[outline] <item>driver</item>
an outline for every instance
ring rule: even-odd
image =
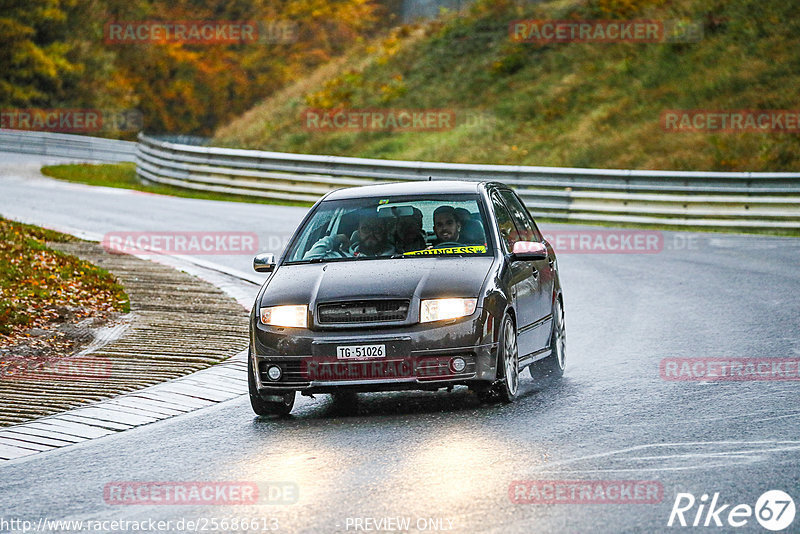
[[[304,255],[303,259],[362,257],[388,256],[395,253],[395,249],[388,241],[387,234],[384,222],[374,210],[364,209],[359,211],[359,225],[355,239],[352,243],[349,237],[344,234],[323,237]]]
[[[448,205],[438,207],[433,213],[434,227],[434,231],[436,238],[432,246],[436,246],[446,242],[455,243],[459,243],[461,228],[462,226],[455,208]]]

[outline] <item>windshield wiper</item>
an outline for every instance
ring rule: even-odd
[[[288,265],[314,264],[326,262],[334,262],[353,258],[329,258],[319,257],[321,258],[316,258],[300,260],[285,263]]]

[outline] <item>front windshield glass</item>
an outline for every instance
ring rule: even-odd
[[[468,195],[440,197],[429,195],[414,197],[365,198],[322,202],[306,223],[287,255],[287,262],[323,261],[401,257],[488,255],[492,253],[484,215],[477,195]]]

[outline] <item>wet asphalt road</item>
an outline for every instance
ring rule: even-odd
[[[335,403],[327,396],[299,399],[289,420],[263,420],[253,417],[246,396],[197,412],[0,466],[0,532],[6,520],[85,520],[172,521],[171,531],[189,530],[180,520],[198,520],[208,528],[213,518],[260,520],[254,533],[277,525],[280,532],[400,532],[404,520],[411,531],[490,532],[768,532],[751,516],[741,529],[729,526],[726,513],[736,504],[754,505],[763,492],[774,489],[787,492],[800,507],[800,381],[687,382],[662,380],[658,367],[663,358],[730,357],[800,358],[800,239],[664,232],[662,252],[651,254],[559,254],[567,322],[567,372],[560,384],[538,391],[525,372],[521,397],[513,405],[482,405],[465,390],[361,395],[355,407]],[[21,165],[36,158],[16,157],[0,160],[0,214],[31,223],[93,233],[152,230],[249,231],[258,233],[263,248],[293,231],[304,209],[171,198],[65,184],[40,178]],[[104,485],[116,481],[221,481],[288,482],[297,485],[299,501],[284,505],[114,505],[103,501]],[[664,489],[659,502],[650,504],[531,504],[512,502],[514,480],[625,481],[654,481]],[[701,495],[719,493],[718,503],[732,505],[720,516],[724,527],[666,527],[679,492]],[[252,259],[248,256],[203,256],[204,260],[246,271]],[[542,225],[546,233],[565,229],[591,232],[589,227]],[[799,517],[783,532],[800,532]],[[698,509],[697,504],[684,515],[690,524]]]

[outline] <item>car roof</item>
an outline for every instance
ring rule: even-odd
[[[421,194],[453,194],[478,193],[487,182],[475,182],[459,180],[440,180],[426,181],[396,182],[348,188],[333,191],[324,200],[338,200],[371,197],[383,197]]]

